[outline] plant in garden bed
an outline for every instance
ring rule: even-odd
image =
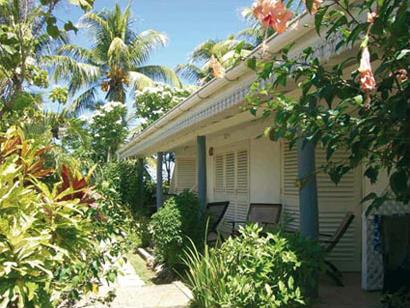
[[[99,196],[89,185],[90,176],[84,177],[70,165],[47,167],[50,163],[46,154],[51,147],[39,147],[31,140],[27,140],[21,130],[12,126],[7,132],[0,135],[0,220],[0,303],[6,307],[48,307],[55,306],[64,299],[77,299],[81,294],[95,289],[98,282],[105,275],[112,280],[115,276],[115,271],[103,271],[103,265],[120,255],[123,245],[127,223],[127,214],[103,196]]]
[[[189,238],[199,248],[202,241],[205,228],[204,220],[200,212],[199,202],[197,196],[192,192],[186,190],[180,194],[167,200],[163,206],[152,217],[151,223],[152,231],[152,238],[154,246],[155,255],[158,261],[163,263],[167,266],[174,269],[180,268],[183,251],[189,242]]]
[[[203,254],[199,253],[195,247],[185,252],[184,262],[188,268],[187,273],[187,283],[191,287],[194,298],[193,305],[200,307],[295,307],[307,305],[308,299],[306,293],[311,286],[315,282],[313,278],[323,265],[323,253],[319,245],[315,242],[305,239],[298,234],[272,233],[262,236],[262,229],[256,225],[250,225],[240,229],[240,237],[230,238],[218,248],[210,248],[206,246]]]

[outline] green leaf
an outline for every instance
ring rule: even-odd
[[[46,30],[47,28],[47,33],[53,38],[55,39],[59,37],[60,33],[59,29],[58,28],[58,27],[53,24],[48,24]]]
[[[328,10],[328,6],[326,6],[319,8],[319,9],[315,16],[315,28],[318,35],[320,36],[320,30],[323,23],[323,19],[326,14],[327,10]]]
[[[354,97],[353,98],[353,99],[356,105],[361,106],[363,102],[363,98],[362,95],[358,95]]]
[[[369,177],[370,182],[373,184],[375,183],[378,177],[379,172],[377,168],[373,167],[368,167],[364,174],[368,179]]]
[[[247,65],[250,69],[255,70],[256,70],[256,58],[254,57],[251,58],[247,60]]]
[[[410,49],[403,49],[403,51],[402,49],[396,58],[398,60],[400,60],[406,56],[410,53]]]
[[[405,171],[401,170],[393,173],[390,177],[390,185],[393,191],[396,195],[400,195],[401,194],[406,193],[407,189],[407,182],[408,180]]]
[[[78,31],[78,28],[74,26],[74,24],[70,21],[69,21],[65,23],[64,26],[64,30],[68,32],[69,31],[74,31],[76,35]]]

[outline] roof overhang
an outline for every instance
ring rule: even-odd
[[[126,158],[132,156],[141,156],[160,151],[168,150],[162,147],[165,141],[175,136],[180,132],[194,126],[197,123],[216,116],[224,112],[241,103],[246,95],[250,85],[255,79],[255,75],[253,71],[247,67],[246,60],[253,57],[261,58],[263,54],[262,47],[258,45],[246,59],[234,67],[228,70],[223,78],[211,80],[165,114],[158,120],[135,136],[126,144],[117,151],[120,158]],[[287,31],[281,34],[272,36],[266,43],[267,52],[274,53],[279,51],[289,44],[294,43],[297,45],[292,52],[296,57],[303,52],[301,51],[308,46],[312,46],[317,54],[321,58],[328,58],[333,54],[335,40],[322,40],[315,35],[314,22],[314,17],[306,13],[293,20]]]

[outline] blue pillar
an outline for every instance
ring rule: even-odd
[[[143,208],[144,202],[144,158],[138,158],[137,163],[137,171],[138,185],[137,190],[138,188],[138,197],[137,204],[140,210]]]
[[[162,151],[157,153],[156,174],[157,181],[156,188],[156,204],[157,210],[162,206],[163,200],[163,177],[162,173],[163,165],[163,155]]]
[[[298,177],[301,185],[299,195],[300,221],[300,231],[303,236],[312,239],[317,239],[319,231],[318,207],[317,192],[315,162],[315,145],[309,142],[304,142],[302,139],[297,142],[298,152]]]
[[[197,172],[198,196],[200,205],[202,212],[205,211],[206,207],[206,189],[207,191],[206,182],[207,182],[206,177],[206,137],[204,136],[198,136],[197,139]]]
[[[298,177],[301,185],[299,193],[300,223],[300,233],[305,237],[314,240],[318,239],[319,228],[318,207],[317,192],[315,162],[315,145],[310,142],[306,142],[302,139],[300,139],[297,144],[298,150]],[[319,272],[313,274],[312,281],[313,281],[312,285],[307,286],[306,293],[313,298],[318,298],[319,287],[318,283],[319,279]]]

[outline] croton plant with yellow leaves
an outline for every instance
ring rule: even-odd
[[[70,164],[55,164],[51,159],[53,148],[49,146],[43,147],[36,146],[33,140],[27,140],[20,128],[12,127],[5,133],[0,134],[0,307],[55,307],[64,300],[70,301],[89,291],[95,290],[101,278],[114,279],[115,268],[103,270],[103,265],[118,255],[121,241],[125,234],[124,223],[128,214],[124,213],[102,195],[96,193],[94,188],[90,185],[91,172],[85,177]]]
[[[362,166],[363,174],[373,183],[377,181],[381,173],[388,172],[389,186],[383,194],[370,193],[362,202],[368,201],[371,209],[379,206],[387,200],[409,203],[410,199],[410,84],[408,76],[410,61],[410,2],[401,0],[304,0],[297,5],[294,1],[268,0],[256,0],[252,8],[254,16],[265,29],[273,29],[280,36],[309,25],[302,24],[300,15],[310,15],[313,21],[310,25],[321,39],[330,42],[329,46],[334,46],[330,53],[346,55],[329,61],[320,57],[314,46],[306,47],[298,57],[291,56],[292,44],[275,53],[264,50],[263,60],[250,59],[247,64],[257,72],[258,79],[252,87],[247,99],[249,110],[256,115],[260,110],[264,116],[273,116],[272,125],[266,128],[265,134],[273,140],[285,138],[293,145],[299,139],[323,146],[327,153],[327,163],[322,167],[336,184],[351,169]],[[346,151],[349,155],[346,161],[331,162],[333,154],[338,150]],[[286,94],[286,88],[291,85],[296,86],[300,93],[297,97]]]

